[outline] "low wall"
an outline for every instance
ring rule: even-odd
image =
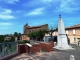
[[[40,44],[35,44],[36,45],[32,45],[31,49],[30,47],[30,52],[40,52]]]
[[[23,53],[28,52],[28,46],[24,44],[19,44],[18,47],[18,51],[20,54]]]
[[[28,46],[24,44],[20,44],[19,46],[18,44],[18,51],[21,55],[21,53],[25,53],[28,52],[28,47]],[[35,44],[34,46],[33,44],[31,48],[30,46],[30,51],[29,52],[40,52],[40,45],[39,44]]]
[[[49,51],[47,52],[53,51],[53,49],[54,43],[52,42],[44,43],[46,42],[41,42],[40,45],[41,50]]]
[[[20,54],[23,53],[36,52],[40,52],[40,49],[42,49],[49,52],[52,51],[53,51],[54,44],[55,43],[51,42],[46,43],[48,42],[44,43],[46,42],[42,42],[39,44],[35,44],[31,46],[33,47],[30,47],[30,50],[27,45],[23,44],[19,44],[18,47],[18,51]],[[28,52],[28,50],[29,50],[29,51]]]
[[[19,55],[19,52],[14,52],[16,53],[13,53],[9,55],[5,56],[1,58],[0,59],[1,60],[8,60],[13,57]]]

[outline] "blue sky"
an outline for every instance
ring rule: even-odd
[[[78,0],[0,0],[0,34],[10,34],[16,32],[24,33],[23,32],[23,28],[24,24],[28,23],[28,25],[33,26],[45,24],[49,24],[49,26],[53,26],[53,27],[57,26],[58,21],[59,17],[59,14],[63,15],[62,16],[62,18],[65,24],[65,26],[70,26],[76,24],[80,24],[80,1]]]

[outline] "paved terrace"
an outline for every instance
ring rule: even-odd
[[[70,60],[70,55],[74,55],[75,56],[75,60],[80,60],[80,47],[76,47],[76,49],[74,50],[63,50],[65,51],[59,50],[55,50],[51,52],[47,52],[37,53],[29,53],[31,54],[24,53],[14,57],[9,60]]]

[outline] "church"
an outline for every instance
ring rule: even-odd
[[[26,23],[23,28],[23,34],[21,35],[20,40],[31,40],[29,39],[31,38],[26,35],[29,34],[31,32],[39,30],[46,30],[47,32],[48,28],[48,24],[46,24],[35,26],[29,26],[28,23]]]

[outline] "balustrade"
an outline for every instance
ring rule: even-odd
[[[5,43],[0,43],[0,58],[8,55],[18,51],[18,42],[3,42]]]

